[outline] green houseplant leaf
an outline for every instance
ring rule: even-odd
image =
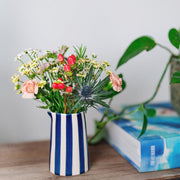
[[[178,71],[174,73],[171,79],[171,83],[170,81],[171,84],[180,83],[180,71]]]
[[[146,109],[147,110],[144,105],[145,104],[141,104],[139,108],[139,111],[141,111],[143,116],[143,122],[141,131],[138,137],[139,138],[145,133],[147,128],[148,122],[147,115],[145,113]]]
[[[145,109],[146,115],[149,117],[154,117],[156,114],[156,110],[155,109],[147,108],[149,109]]]
[[[134,57],[140,53],[145,50],[148,51],[154,48],[156,44],[156,43],[151,37],[147,36],[143,36],[139,38],[132,42],[126,50],[125,52],[120,59],[116,68],[116,69],[120,66],[125,63],[130,59]]]
[[[169,39],[172,45],[178,49],[179,49],[180,43],[180,32],[179,32],[174,28],[172,28],[169,32]]]
[[[144,113],[143,115],[143,122],[142,129],[138,137],[139,139],[146,131],[148,123],[147,117]]]

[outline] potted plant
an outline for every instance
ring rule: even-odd
[[[158,46],[164,49],[170,53],[170,58],[166,65],[166,66],[160,79],[156,89],[152,97],[143,103],[144,105],[152,101],[155,97],[158,91],[165,74],[169,65],[171,66],[171,78],[174,73],[174,76],[172,80],[171,81],[171,102],[175,110],[180,114],[180,85],[178,84],[173,84],[179,82],[179,78],[176,76],[179,76],[179,73],[175,73],[176,71],[180,71],[180,50],[179,52],[180,46],[180,31],[179,31],[174,28],[171,28],[168,35],[170,43],[179,51],[176,54],[172,52],[169,48],[159,43],[155,42],[155,40],[148,36],[143,36],[137,39],[131,43],[120,59],[118,63],[117,68],[118,68],[122,65],[127,62],[132,58],[140,53],[145,50],[148,51],[152,50],[154,47]]]
[[[20,64],[15,75],[13,75],[11,79],[14,84],[18,94],[22,94],[23,98],[33,99],[44,104],[38,108],[49,109],[48,113],[51,118],[50,150],[49,170],[54,174],[65,176],[77,175],[88,171],[89,167],[88,146],[86,128],[86,121],[85,114],[88,108],[92,107],[96,108],[100,105],[109,108],[109,106],[104,100],[111,98],[121,92],[125,87],[125,83],[122,79],[122,75],[118,76],[108,70],[109,63],[105,61],[99,63],[95,60],[97,56],[93,55],[90,59],[86,54],[86,47],[81,46],[79,47],[74,47],[75,54],[65,57],[68,50],[68,46],[62,46],[59,50],[53,51],[27,50],[17,56],[16,59]],[[26,63],[28,57],[30,61]],[[102,80],[102,76],[106,76]]]
[[[148,118],[155,116],[156,112],[154,109],[147,108],[146,105],[152,101],[156,96],[163,80],[169,66],[171,66],[171,74],[170,76],[171,80],[170,84],[171,90],[171,102],[175,110],[180,114],[180,31],[177,30],[173,28],[174,29],[170,29],[169,34],[169,39],[171,43],[178,51],[176,54],[172,52],[169,48],[161,44],[156,42],[152,37],[148,36],[143,36],[138,38],[131,43],[125,51],[120,59],[119,59],[116,70],[120,67],[126,63],[131,59],[140,53],[145,50],[149,51],[158,46],[167,51],[170,53],[170,57],[164,69],[157,85],[154,92],[151,97],[143,102],[126,106],[120,110],[120,112],[116,114],[113,114],[109,112],[109,108],[106,108],[105,112],[102,117],[101,120],[96,122],[96,128],[97,130],[95,134],[91,139],[91,142],[95,143],[99,142],[102,138],[103,137],[103,133],[102,133],[105,126],[109,121],[116,120],[130,114],[137,113],[135,112],[140,111],[142,114],[143,123],[141,131],[138,137],[141,137],[146,131],[148,123]],[[133,111],[129,111],[129,109],[133,107],[137,107]],[[112,100],[111,98],[109,105],[111,104]]]

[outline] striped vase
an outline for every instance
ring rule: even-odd
[[[68,114],[54,113],[48,112],[51,118],[51,124],[50,145],[49,168],[50,172],[57,175],[64,176],[71,176],[80,174],[85,172],[88,171],[89,167],[88,144],[87,139],[86,120],[84,112],[79,113],[75,114]]]

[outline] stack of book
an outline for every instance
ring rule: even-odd
[[[105,140],[113,147],[123,156],[140,172],[144,172],[161,170],[180,167],[180,118],[177,114],[173,109],[170,103],[160,103],[148,105],[151,108],[155,108],[157,113],[155,117],[151,118],[148,118],[148,126],[147,130],[145,134],[139,138],[138,137],[140,133],[142,125],[142,114],[139,112],[129,116],[127,116],[123,119],[115,120],[110,122],[106,125],[105,132]],[[129,111],[133,110],[132,107]]]

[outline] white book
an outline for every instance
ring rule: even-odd
[[[152,108],[155,108],[157,112],[156,116],[152,118],[148,118],[148,126],[147,130],[145,134],[139,138],[137,138],[140,133],[142,125],[142,116],[140,112],[127,117],[127,119],[121,119],[109,122],[106,126],[104,136],[106,141],[113,147],[124,157],[140,172],[154,171],[180,167],[180,118],[172,108],[172,106],[168,103],[161,103],[157,104],[148,105]]]

